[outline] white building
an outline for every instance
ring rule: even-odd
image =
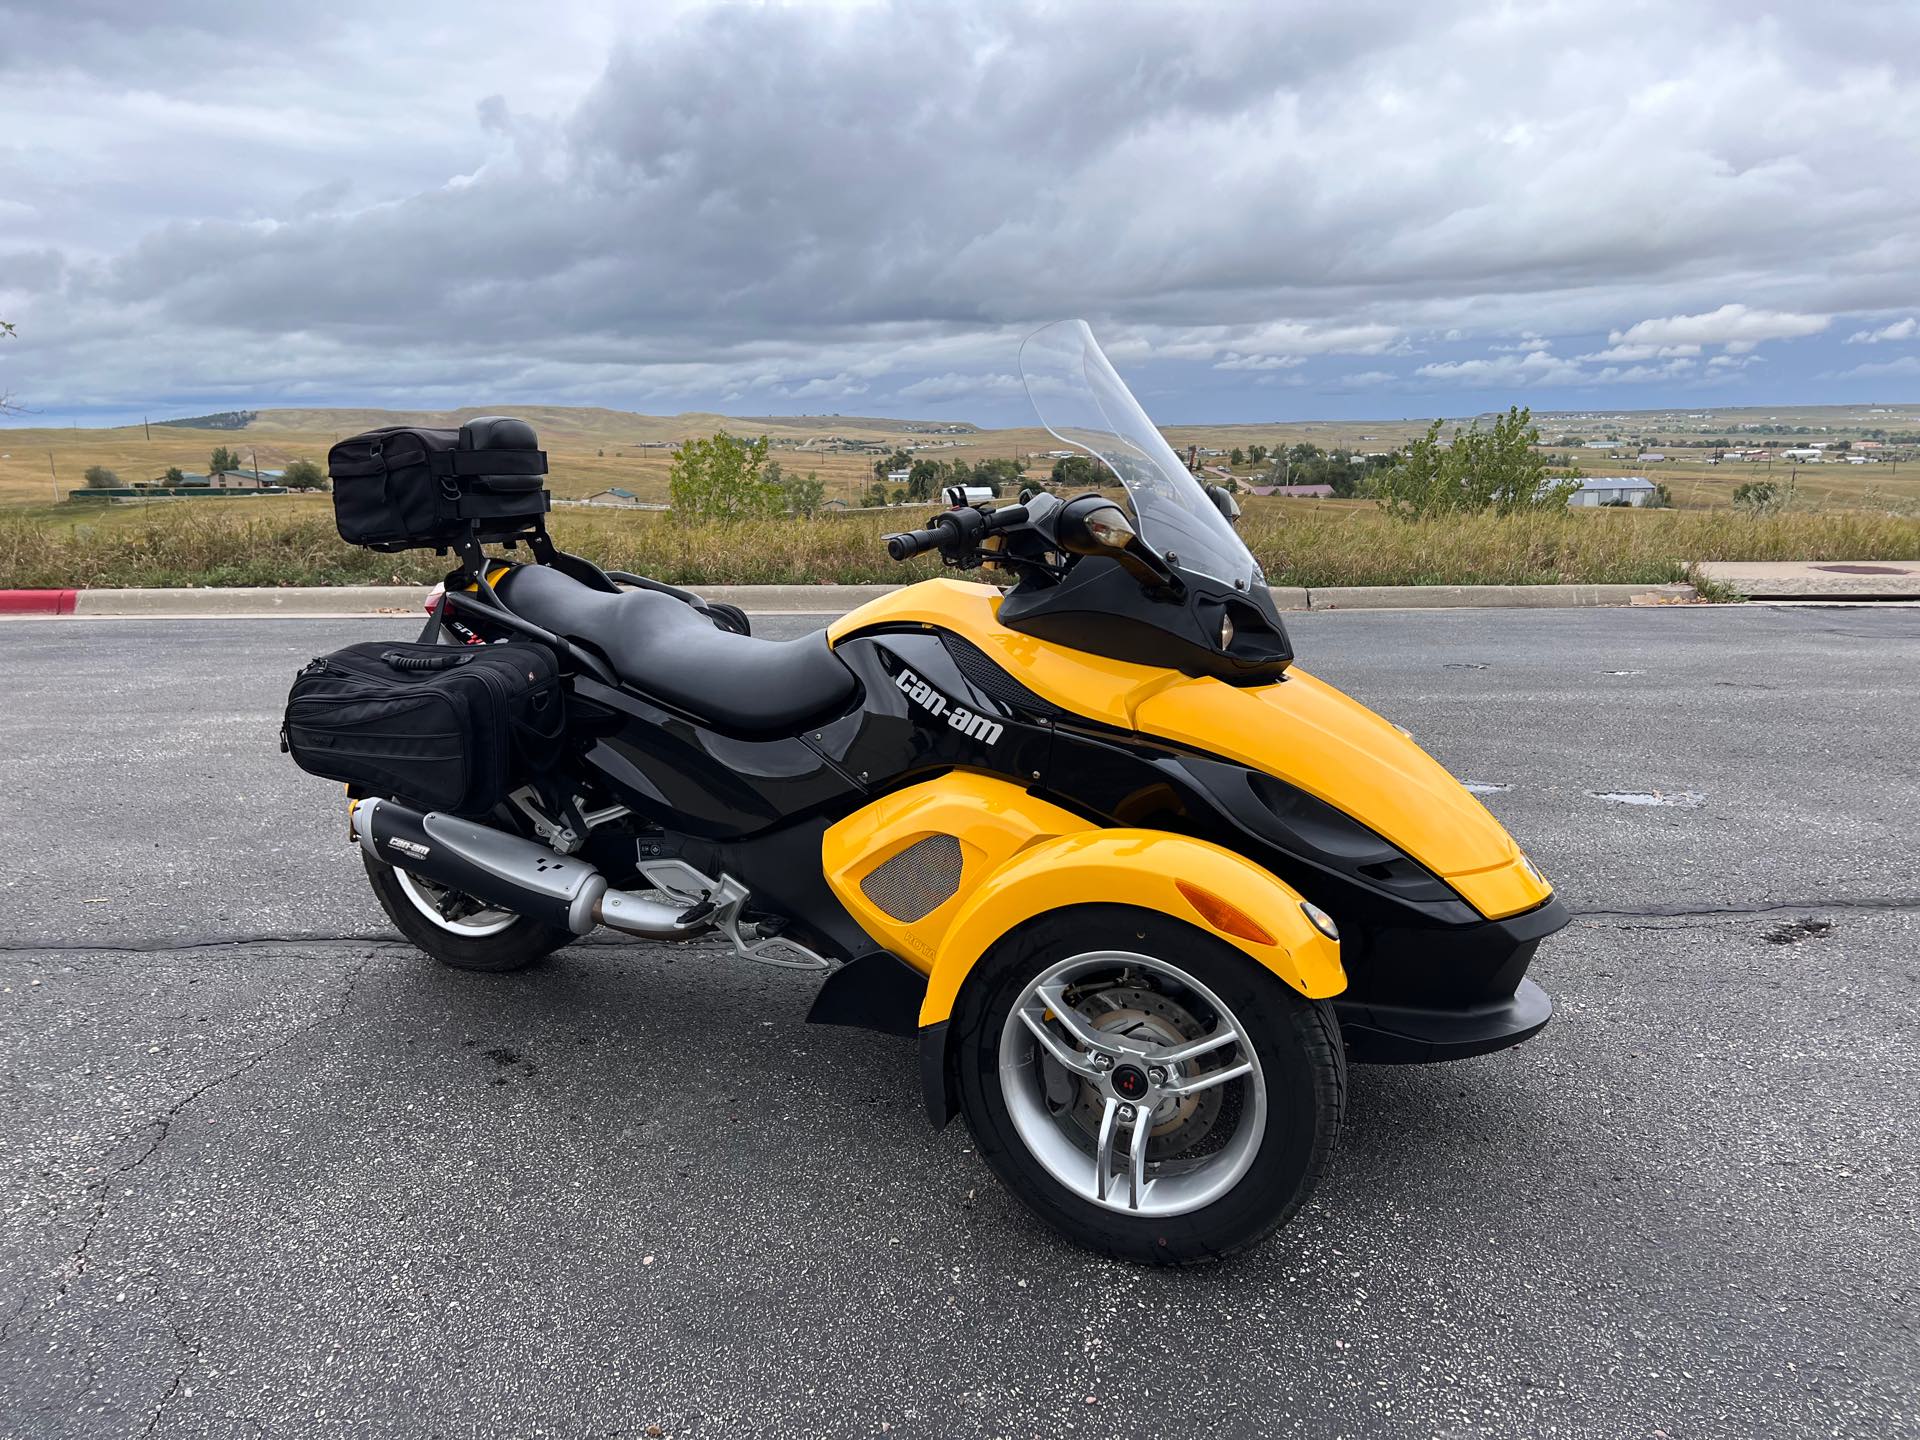
[[[1620,501],[1634,507],[1644,507],[1655,497],[1656,486],[1644,477],[1630,476],[1596,476],[1583,479],[1578,490],[1568,497],[1569,507],[1597,507]]]

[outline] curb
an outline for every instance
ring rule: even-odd
[[[1311,589],[1307,608],[1316,611],[1341,609],[1536,608],[1578,608],[1636,606],[1685,603],[1697,598],[1693,585],[1681,584],[1557,584],[1523,585],[1335,587]]]
[[[0,615],[69,615],[75,612],[76,591],[72,589],[50,590],[20,590],[0,589]]]
[[[344,586],[340,587],[265,587],[0,591],[0,614],[77,616],[97,618],[292,617],[312,618],[420,614],[429,588],[422,586]],[[1575,608],[1686,603],[1696,598],[1691,585],[1548,584],[1538,585],[1332,587],[1277,587],[1272,592],[1277,607],[1284,612],[1369,609],[1494,608]],[[854,585],[723,585],[698,588],[703,598],[764,614],[841,614],[903,587],[878,584]]]
[[[1886,601],[1920,599],[1920,560],[1874,561],[1737,562],[1709,561],[1697,562],[1698,573],[1750,599]]]

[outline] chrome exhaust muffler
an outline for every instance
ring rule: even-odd
[[[438,812],[419,813],[391,800],[371,798],[354,801],[349,814],[352,837],[372,858],[549,926],[583,936],[600,923],[629,934],[658,939],[687,938],[713,929],[713,905],[674,905],[611,887],[597,868],[534,842],[476,822]]]

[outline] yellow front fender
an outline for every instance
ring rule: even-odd
[[[1029,919],[1068,906],[1103,903],[1130,905],[1159,911],[1221,936],[1309,999],[1338,995],[1347,985],[1337,943],[1323,936],[1306,917],[1299,894],[1266,870],[1220,846],[1167,832],[1135,829],[1089,829],[1029,845],[971,888],[951,917],[934,960],[919,1018],[922,1028],[948,1020],[967,974],[996,941]]]

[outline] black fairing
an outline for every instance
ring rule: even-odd
[[[1294,658],[1288,635],[1267,586],[1257,583],[1245,590],[1174,568],[1181,585],[1174,587],[1149,587],[1117,561],[1101,555],[1080,557],[1057,583],[1022,582],[1003,600],[998,619],[1004,626],[1071,649],[1241,684],[1267,683],[1280,677]],[[1233,623],[1234,642],[1223,651],[1219,642],[1225,618]]]

